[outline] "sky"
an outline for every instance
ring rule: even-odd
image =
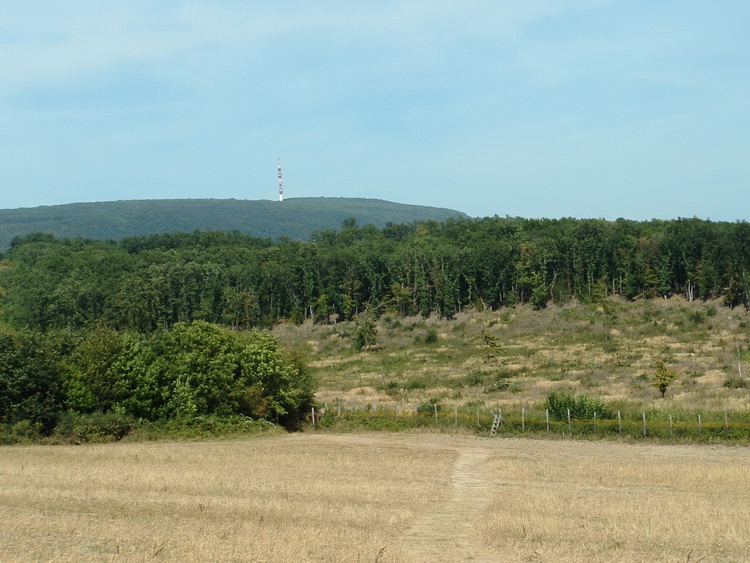
[[[276,168],[281,159],[286,197],[359,197],[456,209],[471,216],[560,217],[646,220],[696,217],[720,221],[750,220],[750,2],[739,0],[368,0],[31,0],[0,0],[0,209],[80,202],[184,198],[278,199]]]

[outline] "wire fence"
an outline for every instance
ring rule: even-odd
[[[446,431],[462,429],[488,434],[550,434],[587,437],[618,437],[638,439],[648,438],[672,440],[727,441],[747,440],[750,436],[750,421],[744,420],[749,416],[736,413],[685,413],[643,412],[639,414],[617,412],[610,418],[577,419],[569,414],[561,420],[547,411],[528,411],[524,409],[509,411],[481,408],[469,409],[465,407],[440,405],[424,405],[416,409],[388,408],[382,405],[359,407],[338,406],[313,409],[310,417],[313,425],[327,427],[348,423],[373,428],[409,428],[430,427]]]

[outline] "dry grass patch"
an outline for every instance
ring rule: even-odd
[[[419,513],[438,503],[445,493],[448,472],[454,456],[450,450],[428,451],[398,446],[385,439],[355,445],[318,440],[302,435],[277,438],[204,443],[117,444],[104,446],[3,448],[0,457],[0,560],[93,561],[119,560],[218,561],[372,561],[383,546]]]
[[[488,510],[482,528],[484,540],[507,561],[695,561],[702,557],[709,561],[745,561],[750,550],[750,510],[745,493],[750,489],[750,452],[746,449],[644,445],[634,446],[609,443],[529,442],[512,440],[499,446],[500,451],[486,467],[495,485],[492,505]]]
[[[206,443],[157,443],[67,447],[1,447],[0,451],[0,560],[15,561],[344,561],[416,562],[423,561],[674,561],[741,561],[750,553],[750,506],[745,495],[750,488],[750,450],[742,448],[634,445],[620,443],[479,438],[433,434],[377,434],[345,435],[308,433],[299,435]]]

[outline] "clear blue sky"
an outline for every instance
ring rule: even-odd
[[[276,199],[276,167],[279,156],[284,169],[286,197],[362,197],[451,208],[476,216],[655,218],[697,217],[731,221],[750,220],[750,6],[746,0],[406,0],[402,1],[216,0],[0,0],[0,208],[128,199],[197,198]]]

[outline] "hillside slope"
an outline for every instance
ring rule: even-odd
[[[387,223],[409,223],[428,220],[443,221],[449,218],[466,217],[463,213],[448,209],[395,203],[382,200],[359,198],[321,198],[293,198],[280,202],[267,200],[201,199],[143,200],[70,204],[29,208],[0,210],[0,249],[6,249],[14,237],[36,232],[50,233],[58,237],[70,238],[81,237],[105,240],[167,232],[191,232],[195,230],[239,231],[252,236],[304,240],[315,230],[338,229],[343,221],[354,217],[360,225],[371,224],[382,229]]]

